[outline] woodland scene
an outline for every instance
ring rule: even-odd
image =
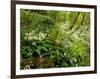
[[[20,69],[32,69],[49,68],[53,68],[72,67],[77,67],[90,66],[90,12],[65,11],[51,10],[42,10],[24,9],[20,9]]]

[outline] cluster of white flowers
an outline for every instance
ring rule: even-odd
[[[41,40],[45,38],[46,36],[47,35],[43,33],[39,33],[39,40]]]
[[[30,66],[31,65],[25,65],[24,69],[31,69]]]
[[[41,32],[37,35],[34,31],[33,31],[29,33],[25,33],[25,37],[24,38],[25,40],[29,40],[30,41],[34,39],[37,40],[43,40],[46,36],[47,35]]]

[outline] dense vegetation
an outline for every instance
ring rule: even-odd
[[[90,34],[90,13],[88,12],[79,12],[63,11],[59,11],[41,10],[33,10],[21,9],[20,12],[20,36],[21,42],[20,40],[21,46],[21,51],[20,49],[21,59],[21,69],[25,69],[30,68],[32,69],[37,68],[52,68],[57,67],[55,68],[62,67],[72,67],[89,66],[90,64],[90,36],[89,38]]]

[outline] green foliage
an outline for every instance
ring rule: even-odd
[[[90,64],[90,46],[89,48],[90,42],[90,34],[89,30],[90,22],[89,16],[90,18],[90,13],[86,12],[70,12],[60,11],[34,10],[29,10],[21,9],[20,16],[21,14],[20,21],[21,21],[20,26],[21,38],[20,36],[21,42],[20,40],[21,46],[21,51],[20,49],[21,55],[21,69],[25,69],[23,68],[28,65],[31,69],[36,68],[47,68],[60,67],[64,67],[89,66]],[[26,61],[28,62],[25,62]]]

